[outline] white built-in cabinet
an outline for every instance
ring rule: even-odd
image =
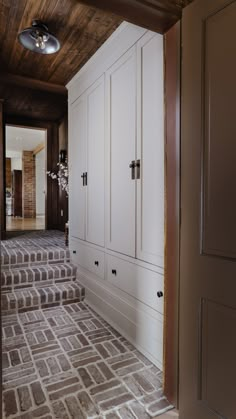
[[[108,128],[108,163],[107,212],[108,218],[107,241],[107,247],[112,250],[164,267],[164,126],[164,98],[163,75],[163,38],[148,32],[140,41],[117,61],[106,73],[106,87]]]
[[[86,201],[85,190],[81,179],[81,175],[86,172],[86,144],[85,140],[86,136],[86,97],[84,95],[77,100],[69,110],[69,173],[70,177],[69,190],[69,195],[70,199],[69,204],[69,211],[70,229],[71,236],[85,241],[85,223],[86,219],[85,206]]]
[[[136,149],[136,79],[137,67],[136,46],[134,46],[115,63],[106,73],[107,122],[107,146],[108,150],[107,157],[108,172],[107,181],[107,218],[108,222],[107,227],[107,247],[115,251],[131,256],[135,257],[135,231],[136,227],[135,212],[135,181],[130,177],[131,170],[129,167],[131,161],[135,159]]]
[[[140,178],[137,182],[137,229],[136,256],[137,258],[164,268],[164,88],[163,37],[159,35],[153,36],[153,33],[148,32],[137,44],[137,142],[137,159],[140,159]]]
[[[104,246],[104,160],[104,125],[105,121],[104,80],[104,76],[102,76],[72,105],[70,115],[70,125],[71,129],[70,146],[71,186],[70,193],[71,198],[70,207],[70,225],[72,237],[84,240],[96,244],[100,246]]]
[[[163,304],[164,282],[164,86],[163,63],[163,36],[124,22],[112,36],[69,84],[69,155],[70,177],[69,213],[70,231],[70,245],[74,263],[78,264],[79,280],[85,285],[87,301],[147,356],[161,368],[163,352]]]
[[[104,192],[104,160],[105,158],[104,153],[105,131],[104,127],[105,119],[104,80],[104,75],[87,91],[87,142],[86,146],[87,158],[87,166],[86,171],[87,175],[86,200],[86,240],[97,245],[104,246]]]

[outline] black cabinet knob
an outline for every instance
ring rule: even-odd
[[[112,274],[115,275],[117,274],[117,271],[114,269],[112,269]]]
[[[76,250],[73,250],[73,254],[76,254]]]
[[[158,299],[159,298],[163,297],[163,292],[162,291],[158,291],[157,294]]]
[[[99,261],[95,261],[94,264],[97,266],[99,266]]]

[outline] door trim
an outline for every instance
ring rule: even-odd
[[[164,312],[164,392],[169,401],[178,408],[179,384],[179,284],[180,220],[180,52],[180,39],[181,35],[180,22],[177,22],[164,36],[165,74],[165,164],[165,189],[166,193],[165,206],[165,286],[164,293],[165,297]]]
[[[58,154],[54,152],[58,149],[58,124],[53,122],[34,120],[16,116],[5,116],[2,129],[3,133],[0,137],[0,148],[1,168],[3,171],[3,183],[2,188],[0,185],[1,217],[1,235],[2,239],[6,238],[6,230],[5,197],[5,169],[4,171],[5,163],[5,129],[6,125],[12,125],[16,126],[40,129],[45,129],[47,134],[46,143],[46,164],[47,170],[54,171],[57,169]],[[47,176],[45,200],[45,230],[58,228],[58,224],[59,216],[58,212],[59,204],[59,190],[56,182]]]
[[[1,239],[5,239],[5,185],[5,135],[4,124],[3,113],[4,101],[0,99],[0,235]]]

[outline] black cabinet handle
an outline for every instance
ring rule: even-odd
[[[158,291],[157,294],[158,299],[159,298],[163,297],[163,292],[162,291]]]
[[[134,160],[130,162],[132,163],[129,164],[129,168],[131,169],[131,179],[134,180],[135,178],[135,161]]]
[[[99,266],[99,262],[97,261],[96,261],[93,263],[97,266]]]
[[[114,269],[112,269],[112,274],[115,275],[117,274],[117,271]]]
[[[76,250],[73,250],[73,254],[76,254]]]
[[[85,185],[85,174],[84,172],[81,176],[83,184],[84,187]]]
[[[88,176],[87,172],[84,172],[81,176],[81,177],[83,180],[83,186],[87,186],[87,180]]]

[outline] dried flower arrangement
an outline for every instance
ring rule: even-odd
[[[65,191],[67,196],[69,195],[69,191],[68,176],[69,176],[68,171],[68,166],[67,161],[66,159],[64,163],[58,162],[57,164],[58,168],[58,172],[56,173],[49,171],[46,172],[48,176],[50,176],[53,180],[57,180],[58,181],[58,185]]]

